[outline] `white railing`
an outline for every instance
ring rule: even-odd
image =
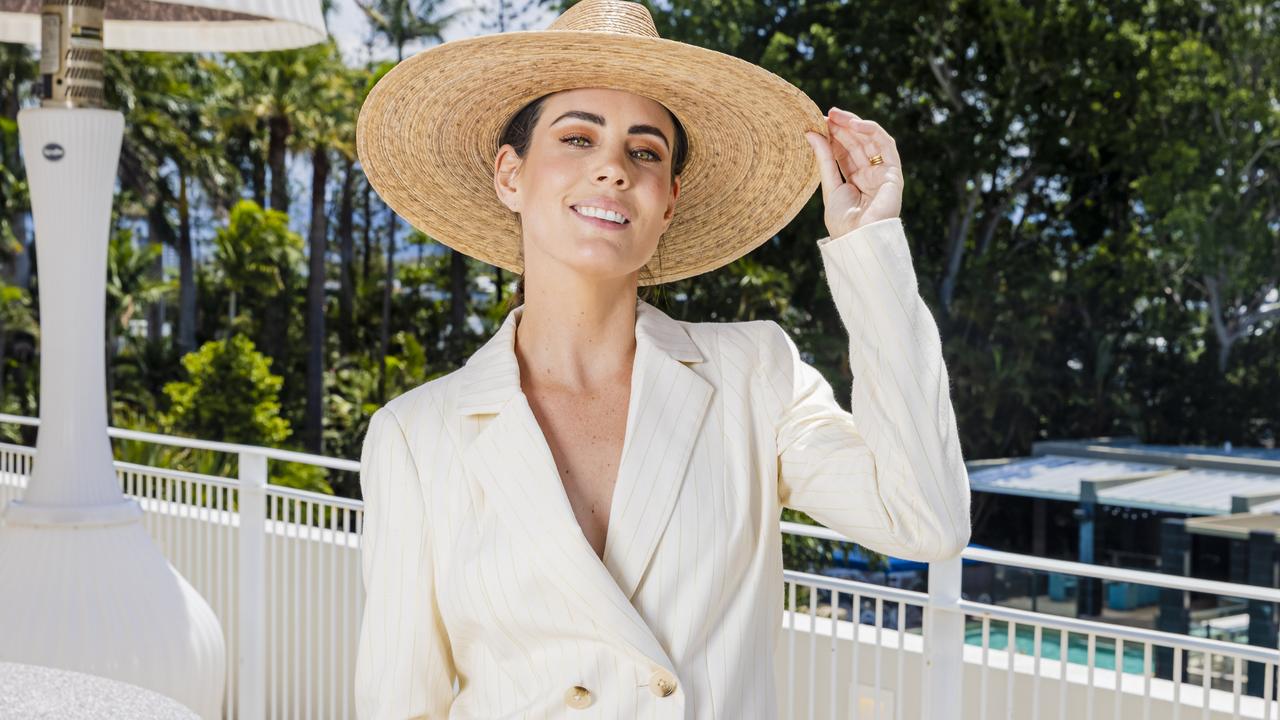
[[[974,602],[961,597],[961,559],[930,565],[928,593],[786,570],[782,633],[776,657],[782,718],[860,718],[865,720],[1072,719],[1280,718],[1276,679],[1280,653],[1270,649]],[[230,454],[239,459],[236,479],[116,462],[123,491],[143,505],[145,525],[170,561],[210,603],[224,627],[228,657],[225,718],[337,718],[354,716],[351,681],[363,599],[359,570],[361,502],[267,484],[269,459],[358,473],[358,462],[265,448],[182,438],[111,428],[111,437]],[[963,558],[1015,568],[1145,584],[1182,591],[1280,604],[1280,590],[1103,567],[969,548]],[[31,468],[34,448],[0,443],[0,507],[20,496]],[[827,528],[783,522],[782,532],[828,540],[844,540]],[[1259,663],[1266,681],[1260,697],[1246,693],[1244,678],[1248,663]],[[1157,677],[1155,659],[1159,653],[1172,653],[1170,677]],[[0,414],[0,421],[35,426],[36,419]],[[1085,650],[1082,659],[1070,656],[1077,645]]]
[[[899,622],[904,611],[918,607],[923,620],[962,616],[977,637],[963,641],[964,672],[921,645],[926,663],[942,662],[947,671],[937,673],[964,682],[965,694],[949,689],[946,698],[934,698],[933,679],[920,674],[922,698],[896,692],[900,707],[896,711],[864,696],[861,705],[837,706],[833,690],[829,710],[831,717],[900,718],[901,706],[914,702],[953,701],[952,710],[941,706],[906,713],[908,718],[1015,718],[1019,720],[1112,718],[1280,718],[1277,692],[1280,651],[1123,625],[1047,614],[959,599],[959,559],[930,566],[928,594],[786,571],[790,583],[831,592],[836,599],[827,606],[838,606],[840,594],[876,598],[873,619],[875,652],[880,652],[882,626]],[[1119,569],[968,547],[960,557],[1013,568],[1116,581],[1280,604],[1280,590],[1133,570]],[[783,532],[839,542],[844,538],[827,528],[783,522]],[[1262,667],[1263,688],[1258,697],[1245,694],[1244,669],[1249,662]],[[1157,677],[1153,654],[1162,651],[1172,654],[1170,680]],[[841,663],[834,644],[829,642],[831,688]],[[1083,662],[1071,661],[1072,639],[1082,639],[1086,654]],[[881,697],[881,666],[876,661],[870,698]],[[854,653],[849,663],[851,683],[865,685]],[[879,604],[886,601],[899,605],[898,618],[884,619]],[[1098,647],[1108,651],[1110,668],[1099,668]],[[897,657],[895,687],[901,687],[902,657]],[[1056,695],[1041,690],[1045,681],[1055,681]],[[904,647],[901,635],[890,638],[897,649]],[[868,633],[849,633],[855,645]],[[1029,648],[1020,649],[1020,639],[1029,634]]]
[[[351,682],[363,595],[359,563],[359,537],[363,515],[362,502],[267,484],[267,460],[293,462],[358,473],[360,463],[284,450],[192,439],[110,427],[110,437],[222,453],[237,457],[238,477],[233,479],[119,462],[115,464],[124,493],[141,503],[146,528],[175,569],[208,601],[223,627],[228,661],[224,713],[226,718],[337,718],[354,716]],[[33,447],[0,443],[0,509],[21,496],[36,452]],[[0,422],[36,426],[36,418],[0,414]]]

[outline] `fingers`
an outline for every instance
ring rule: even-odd
[[[815,132],[809,131],[806,135],[806,139],[814,150],[818,163],[821,179],[821,186],[824,202],[828,201],[831,195],[842,183],[840,171],[830,145],[830,141],[825,137]]]
[[[833,120],[830,124],[838,128],[843,127],[851,135],[857,138],[861,148],[868,158],[881,153],[886,161],[900,166],[901,162],[893,137],[876,122],[862,119],[854,113],[832,108],[828,115]]]
[[[856,170],[869,164],[869,158],[874,152],[869,153],[863,139],[859,137],[850,129],[840,124],[836,121],[829,121],[830,133],[837,139],[841,147],[836,153],[838,159],[843,154],[849,161],[847,165],[842,164],[841,168],[847,177],[851,176]]]

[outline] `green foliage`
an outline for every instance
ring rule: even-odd
[[[244,444],[274,446],[285,440],[291,432],[287,421],[280,417],[278,395],[283,379],[269,372],[271,361],[256,350],[253,343],[243,335],[237,334],[224,341],[211,341],[181,359],[188,380],[165,384],[164,392],[171,402],[168,425],[181,434],[199,438],[218,438],[225,441]]]
[[[259,310],[289,290],[297,289],[304,240],[289,228],[289,217],[282,212],[261,208],[251,200],[241,200],[233,206],[227,226],[218,230],[215,239],[214,263],[221,272],[224,287],[243,296],[237,314],[251,314],[255,309]]]
[[[1203,5],[1189,2],[1031,4],[1000,0],[888,3],[728,0],[649,3],[661,34],[756,62],[800,87],[824,111],[835,104],[878,122],[896,138],[907,178],[904,219],[920,290],[939,324],[966,458],[1024,455],[1036,439],[1133,434],[1152,442],[1255,444],[1274,437],[1280,424],[1280,305],[1272,294],[1280,283],[1280,15],[1257,3]],[[458,367],[505,318],[514,277],[473,261],[466,264],[475,321],[451,328],[449,255],[438,242],[401,224],[393,269],[384,260],[392,214],[371,190],[352,152],[359,101],[394,62],[347,68],[331,43],[297,50],[226,56],[108,53],[108,103],[127,115],[108,279],[108,352],[114,424],[298,449],[305,419],[308,251],[301,237],[311,214],[298,195],[318,197],[327,225],[326,277],[334,284],[347,261],[351,286],[323,294],[323,435],[326,454],[355,459],[372,411],[394,396]],[[643,291],[647,299],[681,320],[777,319],[846,401],[852,380],[846,336],[828,292],[816,241],[826,234],[817,192],[788,226],[747,256],[709,274]],[[17,266],[30,228],[15,120],[36,74],[36,57],[20,46],[4,46],[0,59],[0,263]],[[0,410],[33,414],[37,389],[35,282],[0,288]],[[174,279],[154,271],[161,248],[178,249],[185,200],[194,244],[195,352],[185,356],[159,328],[178,320]],[[439,3],[363,2],[379,37],[394,48],[439,37],[448,21]],[[121,457],[200,472],[234,473],[234,457],[118,442]],[[357,496],[354,476],[271,463],[272,482]],[[316,152],[334,160],[334,175],[325,188],[296,187]],[[825,544],[791,538],[787,562],[802,567],[824,563]],[[383,288],[391,287],[385,392],[379,391]],[[268,186],[294,179],[290,203],[266,209]],[[339,297],[351,304],[349,325],[338,313]]]
[[[155,264],[162,251],[159,245],[138,246],[131,230],[118,228],[109,239],[106,294],[106,310],[110,337],[116,332],[127,330],[130,322],[146,306],[173,296],[177,288],[173,281],[159,280],[153,277]]]

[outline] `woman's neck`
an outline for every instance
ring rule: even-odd
[[[522,384],[528,389],[528,384],[570,391],[588,391],[614,381],[619,377],[629,377],[635,352],[636,290],[634,283],[608,287],[577,288],[575,292],[562,287],[555,289],[527,288],[517,328],[515,348],[521,371]]]

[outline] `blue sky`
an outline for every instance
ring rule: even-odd
[[[349,63],[363,63],[366,58],[365,42],[369,32],[369,27],[364,15],[353,0],[337,0],[329,22],[329,31],[336,39]],[[465,16],[446,30],[444,40],[451,40],[479,34],[478,21],[483,14],[475,9],[492,5],[484,0],[450,0],[444,4],[446,13],[461,9]],[[373,47],[374,58],[379,60],[394,58],[394,49],[382,44]],[[529,29],[540,29],[545,27],[553,17],[550,12],[544,10],[541,17],[529,16],[533,19]],[[421,49],[425,46],[420,44],[406,48],[406,56]]]

